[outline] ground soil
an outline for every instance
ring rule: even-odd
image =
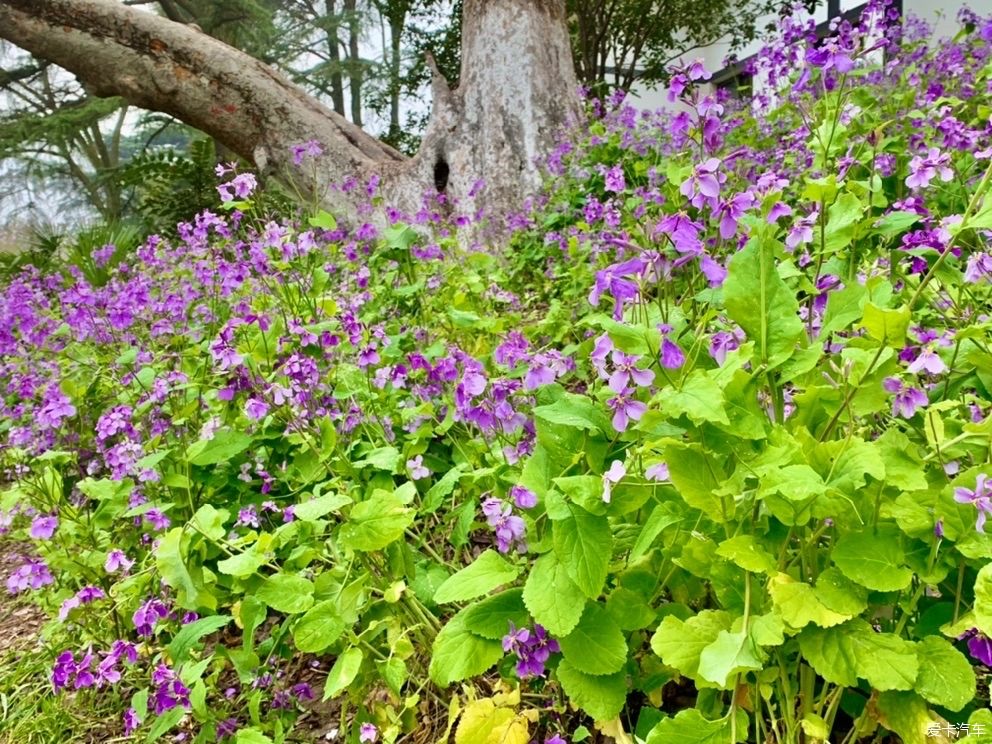
[[[30,545],[10,540],[0,534],[0,660],[20,655],[38,643],[39,631],[46,619],[45,615],[29,601],[9,594],[6,588],[7,579],[22,565],[26,556],[30,554]]]

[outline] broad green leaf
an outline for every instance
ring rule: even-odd
[[[338,656],[329,673],[325,683],[323,700],[331,699],[337,696],[353,682],[361,667],[364,657],[363,651],[356,647],[350,647]]]
[[[438,634],[434,641],[429,669],[429,677],[441,688],[447,687],[451,684],[484,673],[504,656],[500,641],[483,638],[466,629],[464,614],[460,613],[452,618]]]
[[[844,576],[836,567],[829,567],[818,576],[814,592],[817,600],[828,609],[838,613],[854,616],[860,614],[867,606],[868,590]]]
[[[177,527],[170,530],[161,538],[155,550],[156,566],[164,582],[176,591],[176,603],[185,609],[194,610],[200,607],[216,608],[216,598],[198,581],[194,577],[184,560],[184,555],[188,541],[188,537],[182,528]]]
[[[873,232],[886,237],[897,235],[905,231],[914,224],[920,221],[921,217],[918,213],[910,211],[892,211],[882,217],[876,221],[873,227]]]
[[[608,597],[606,606],[610,616],[622,630],[639,630],[653,625],[657,617],[657,613],[648,602],[648,595],[620,586],[613,590]]]
[[[506,561],[494,550],[487,548],[473,563],[447,578],[434,595],[434,601],[438,604],[467,601],[487,594],[497,587],[510,583],[519,575],[519,569]]]
[[[534,408],[534,415],[544,420],[555,424],[589,430],[595,433],[613,432],[608,418],[601,407],[585,396],[570,393],[566,393],[549,405],[538,406]]]
[[[298,650],[309,653],[321,653],[340,638],[345,629],[345,623],[339,614],[336,600],[326,600],[316,604],[303,615],[295,625],[293,629],[294,642]]]
[[[731,729],[729,717],[708,721],[695,707],[677,712],[676,716],[663,719],[649,734],[646,744],[729,744]],[[739,736],[746,737],[747,731],[746,718],[745,716],[743,729],[738,727]],[[737,740],[743,742],[743,737]]]
[[[467,704],[461,715],[455,734],[455,744],[527,744],[530,740],[527,719],[518,715],[512,707],[499,706],[490,698],[473,701]]]
[[[665,452],[671,480],[684,501],[690,506],[706,513],[708,517],[717,521],[724,521],[731,516],[723,513],[724,505],[721,499],[713,493],[719,488],[724,476],[714,458],[687,446],[673,444],[666,447]]]
[[[825,338],[831,333],[847,329],[856,321],[863,317],[862,307],[866,296],[866,289],[861,285],[855,283],[842,289],[831,292],[828,297],[820,333],[820,338]]]
[[[618,625],[612,619],[604,606],[597,603],[590,603],[586,607],[577,625],[571,633],[558,639],[564,657],[575,668],[584,673],[594,675],[604,675],[613,674],[623,668],[627,658],[627,645],[623,634]]]
[[[907,305],[896,309],[881,308],[868,301],[864,307],[864,314],[861,323],[871,337],[880,342],[893,347],[903,347],[911,318],[911,312]]]
[[[229,557],[217,562],[217,568],[221,573],[241,578],[249,576],[255,573],[266,561],[264,554],[250,550]]]
[[[529,625],[529,616],[523,601],[523,589],[513,588],[473,604],[463,610],[464,623],[467,629],[480,636],[493,640],[500,640],[509,632],[511,622],[516,629]]]
[[[752,648],[752,637],[742,630],[738,632],[721,631],[715,640],[700,652],[698,670],[698,675],[707,681],[715,683],[720,688],[726,689],[732,685],[737,674],[742,671],[762,669],[762,662],[755,654]]]
[[[312,582],[300,576],[284,573],[277,573],[265,579],[255,594],[257,598],[276,611],[288,614],[297,614],[305,612],[313,606],[314,586]]]
[[[959,711],[976,697],[976,677],[974,669],[968,659],[949,642],[936,636],[927,636],[915,645],[919,664],[919,671],[915,685],[914,691],[931,703],[955,711]]]
[[[651,647],[666,665],[675,668],[686,677],[697,678],[701,652],[715,641],[721,632],[730,629],[732,617],[728,612],[715,610],[705,610],[684,621],[671,615],[665,617],[652,638]]]
[[[843,192],[827,210],[827,219],[823,249],[827,254],[836,252],[848,246],[853,239],[856,227],[861,218],[864,206],[859,198],[855,194],[848,192]]]
[[[788,288],[776,269],[775,247],[779,243],[768,238],[752,237],[743,250],[734,254],[729,263],[728,274],[723,286],[723,293],[727,314],[744,329],[749,339],[755,342],[757,359],[770,369],[778,366],[792,355],[805,329],[798,315],[799,306],[794,291]]]
[[[567,659],[563,659],[557,667],[556,674],[562,688],[572,703],[584,711],[596,721],[606,721],[615,718],[624,707],[628,690],[625,675],[622,671],[609,675],[588,675],[576,669]]]
[[[250,652],[254,644],[254,631],[267,619],[267,608],[265,604],[253,596],[246,596],[237,606],[237,616],[243,631],[243,647],[246,652]]]
[[[360,467],[370,465],[379,470],[387,471],[391,473],[395,471],[399,463],[401,455],[398,449],[391,446],[387,446],[374,449],[365,454],[363,458],[352,463],[356,467]]]
[[[855,686],[859,677],[865,679],[877,690],[908,690],[914,687],[919,667],[916,650],[912,644],[891,633],[876,632],[864,619],[856,618],[831,628],[822,628],[812,625],[805,628],[799,635],[800,650],[813,669],[827,681],[844,686]]]
[[[414,520],[415,511],[405,506],[395,494],[377,490],[368,500],[359,502],[352,507],[347,522],[340,528],[340,540],[343,545],[354,550],[366,552],[380,550],[401,537]]]
[[[570,577],[565,567],[559,560],[555,552],[550,552],[543,555],[535,562],[525,584],[523,595],[523,600],[528,610],[537,622],[544,626],[553,636],[560,637],[569,634],[578,623],[586,603],[586,597]]]
[[[553,522],[553,538],[554,548],[560,562],[565,568],[569,576],[588,598],[595,599],[601,594],[606,577],[612,552],[613,541],[608,521],[605,516],[594,516],[578,505],[569,505],[571,517]]]
[[[936,722],[933,718],[925,701],[912,692],[886,691],[877,696],[875,706],[876,714],[882,726],[896,733],[903,744],[949,744],[957,739],[957,734],[953,727],[949,734],[946,728],[938,724],[939,732],[935,737],[930,729]]]
[[[255,727],[239,729],[235,737],[235,744],[273,744],[273,740],[268,736],[256,729]]]
[[[608,506],[603,500],[603,478],[592,475],[559,476],[553,479],[554,486],[564,494],[573,502],[591,514],[602,515],[606,513]],[[558,509],[552,501],[546,500],[545,505],[550,519],[554,520],[567,519],[572,512],[567,507]]]
[[[458,464],[450,470],[427,491],[420,512],[423,514],[430,514],[437,510],[441,505],[444,498],[451,494],[460,479],[465,473],[468,468],[465,464]]]
[[[891,531],[867,531],[844,534],[837,542],[831,554],[833,561],[845,576],[867,588],[879,591],[897,591],[907,588],[912,580],[913,572],[905,566],[906,558],[898,534]]]
[[[222,616],[218,615],[201,618],[182,627],[176,634],[168,647],[168,654],[173,664],[177,665],[186,660],[195,644],[204,637],[213,633],[229,624],[233,618],[229,616]]]
[[[786,574],[778,573],[769,579],[768,590],[777,612],[791,628],[800,629],[811,623],[823,627],[830,627],[840,624],[852,616],[830,610],[817,597],[814,588],[805,583],[796,581]]]
[[[316,214],[310,217],[308,221],[310,226],[332,231],[336,229],[337,225],[335,217],[325,210],[319,210]]]
[[[907,436],[897,429],[889,428],[876,441],[884,464],[886,484],[904,491],[924,490],[928,488],[924,464]]]
[[[190,522],[191,527],[211,540],[216,542],[226,534],[224,523],[231,514],[226,510],[219,510],[208,504],[204,504],[196,512]]]
[[[776,565],[774,557],[769,553],[753,535],[740,535],[724,541],[717,547],[716,554],[727,559],[747,571],[762,573],[768,573],[774,570]]]
[[[182,706],[178,706],[169,710],[155,718],[147,735],[146,742],[155,742],[179,723],[186,714],[186,709]]]
[[[330,493],[296,504],[293,508],[294,518],[306,521],[313,521],[352,503],[352,499],[344,494]]]
[[[218,464],[229,460],[249,448],[253,440],[250,436],[242,432],[229,429],[220,429],[210,440],[200,440],[191,444],[187,450],[186,455],[189,462],[194,465],[203,466]]]
[[[654,402],[664,415],[675,418],[684,414],[695,423],[712,422],[730,425],[730,420],[727,414],[724,392],[710,374],[697,370],[691,374],[678,389],[666,388],[655,396]]]
[[[686,517],[670,503],[663,503],[654,507],[639,534],[629,554],[629,562],[633,563],[649,551],[660,534],[668,527],[680,522]]]
[[[992,637],[992,563],[986,563],[978,572],[974,587],[974,595],[975,599],[974,606],[975,623],[979,630],[986,635]]]

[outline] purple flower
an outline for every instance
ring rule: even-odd
[[[242,526],[248,526],[257,529],[260,527],[260,523],[257,511],[255,505],[249,505],[240,509],[238,513],[238,517],[235,523],[235,527]]]
[[[113,573],[120,571],[125,574],[130,570],[134,563],[134,561],[127,558],[126,554],[120,550],[114,549],[109,551],[104,565],[104,570],[109,573]]]
[[[984,535],[984,526],[988,515],[992,514],[992,489],[986,485],[987,474],[982,473],[977,476],[974,490],[962,487],[955,488],[953,497],[956,502],[964,504],[969,503],[973,504],[977,510],[976,530]]]
[[[709,353],[719,366],[723,364],[728,353],[739,348],[741,342],[744,338],[744,333],[738,329],[733,332],[725,331],[716,332],[711,338],[709,346]]]
[[[252,397],[246,401],[244,409],[246,416],[254,420],[260,420],[264,418],[269,410],[269,406],[265,401]]]
[[[140,723],[137,713],[133,708],[129,708],[124,712],[123,717],[124,731],[125,735],[129,735],[135,731],[139,727]]]
[[[39,560],[29,560],[26,564],[22,565],[8,577],[6,584],[9,593],[16,594],[29,589],[36,590],[48,584],[52,584],[54,580],[46,564]]]
[[[144,514],[145,521],[150,525],[153,530],[158,531],[162,531],[168,528],[172,522],[160,509],[152,509]]]
[[[917,357],[907,368],[908,372],[916,374],[925,371],[932,375],[939,375],[946,371],[946,366],[942,360],[933,349],[932,347],[926,346]]]
[[[545,665],[551,654],[560,652],[560,647],[557,641],[551,637],[541,625],[535,624],[533,632],[525,628],[517,629],[510,621],[508,634],[502,639],[502,646],[505,652],[514,654],[517,658],[516,674],[522,679],[534,676],[543,676],[545,669]]]
[[[216,733],[218,742],[225,738],[233,736],[236,734],[239,728],[239,723],[238,719],[233,717],[225,719],[217,724]]]
[[[427,467],[423,465],[423,456],[419,454],[406,462],[406,466],[410,474],[411,479],[415,481],[427,478],[431,475],[431,471]]]
[[[490,497],[483,501],[481,508],[489,526],[493,529],[496,537],[498,552],[507,553],[514,547],[520,553],[526,553],[527,545],[525,540],[526,528],[524,521],[518,516],[512,514],[512,507],[496,498]]]
[[[613,485],[618,484],[627,473],[625,465],[618,460],[614,460],[608,470],[603,474],[602,479],[603,486],[602,499],[606,504],[611,502]]]
[[[950,167],[950,156],[935,148],[930,148],[926,157],[914,156],[909,164],[910,174],[905,180],[906,185],[913,189],[925,188],[935,176],[939,175],[942,181],[947,182],[953,179],[954,175],[953,171]]]
[[[964,274],[965,281],[972,283],[977,283],[981,281],[992,282],[992,254],[975,252],[969,257]]]
[[[713,209],[717,207],[721,184],[726,180],[726,176],[718,172],[722,161],[718,158],[710,158],[701,164],[697,164],[692,174],[680,186],[680,193],[689,199],[691,204],[697,208],[701,208],[708,203]]]
[[[379,733],[377,727],[373,724],[368,722],[361,724],[360,731],[359,742],[362,744],[373,744],[377,741]]]
[[[620,193],[624,191],[626,187],[623,169],[619,164],[608,169],[605,174],[605,190],[609,192]]]
[[[293,158],[293,162],[295,166],[300,166],[306,157],[318,157],[323,153],[323,149],[319,141],[315,140],[310,140],[304,143],[292,145],[290,148]]]
[[[904,385],[902,381],[894,377],[889,377],[882,381],[883,388],[888,392],[896,394],[893,401],[892,415],[908,419],[914,416],[918,408],[926,406],[929,402],[925,393],[918,388]]]
[[[159,620],[162,620],[168,617],[169,611],[164,602],[157,598],[153,598],[142,605],[137,609],[133,615],[132,620],[137,633],[142,636],[149,637],[153,635],[155,627]]]
[[[943,519],[937,519],[934,526],[934,535],[939,539],[944,537]]]
[[[968,650],[972,657],[986,666],[992,666],[992,640],[976,629],[974,629],[974,634],[968,639]]]
[[[654,481],[667,481],[670,477],[668,464],[664,462],[660,462],[648,467],[645,471],[645,477]]]
[[[527,488],[519,485],[515,485],[511,487],[509,494],[513,499],[516,506],[522,509],[529,509],[534,507],[537,502],[537,497],[535,493]]]
[[[544,744],[568,744],[567,740],[561,737],[561,734],[556,733],[550,737],[546,738]]]
[[[594,344],[594,348],[590,355],[590,360],[600,379],[606,380],[609,376],[606,369],[606,359],[610,354],[614,347],[612,340],[604,333],[597,338]]]
[[[683,212],[680,212],[666,216],[655,229],[655,235],[662,234],[668,236],[674,248],[681,254],[695,255],[702,252],[704,246],[699,236],[704,226],[693,221]]]
[[[39,540],[48,540],[52,538],[58,526],[58,518],[53,515],[48,516],[38,516],[32,522],[29,532],[30,537]]]
[[[663,324],[658,326],[663,338],[660,356],[662,366],[668,369],[678,369],[682,367],[685,362],[685,355],[681,348],[669,338],[672,331],[671,326]]]
[[[86,604],[105,597],[104,591],[98,587],[92,586],[88,586],[78,591],[74,596],[67,599],[62,603],[58,615],[59,621],[65,621],[72,610]]]
[[[772,207],[767,217],[768,223],[774,223],[783,216],[790,216],[793,212],[792,208],[787,204],[783,202],[776,202]]]
[[[616,431],[623,432],[627,429],[630,420],[639,421],[647,409],[646,404],[637,400],[632,397],[636,391],[633,387],[620,391],[616,391],[616,396],[607,400],[607,404],[614,412],[612,424]]]
[[[637,387],[645,387],[651,385],[655,377],[654,372],[650,370],[640,369],[635,366],[642,357],[627,354],[618,350],[614,350],[611,356],[615,369],[609,379],[609,388],[615,392],[623,391],[632,380]]]
[[[189,689],[179,680],[174,671],[164,664],[159,664],[152,673],[152,683],[155,688],[152,695],[153,711],[159,716],[168,711],[180,706],[190,709]]]

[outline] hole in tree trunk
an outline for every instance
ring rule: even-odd
[[[434,168],[434,184],[438,193],[445,193],[449,177],[449,166],[443,157],[439,157],[436,162]]]

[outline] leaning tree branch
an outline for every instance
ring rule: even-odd
[[[125,6],[116,0],[0,0],[0,36],[38,57],[67,68],[94,96],[120,96],[133,105],[173,115],[206,133],[237,154],[276,174],[287,170],[291,163],[290,146],[311,139],[319,140],[326,150],[321,163],[322,176],[332,181],[402,163],[406,158],[333,112],[260,61],[186,25]]]

